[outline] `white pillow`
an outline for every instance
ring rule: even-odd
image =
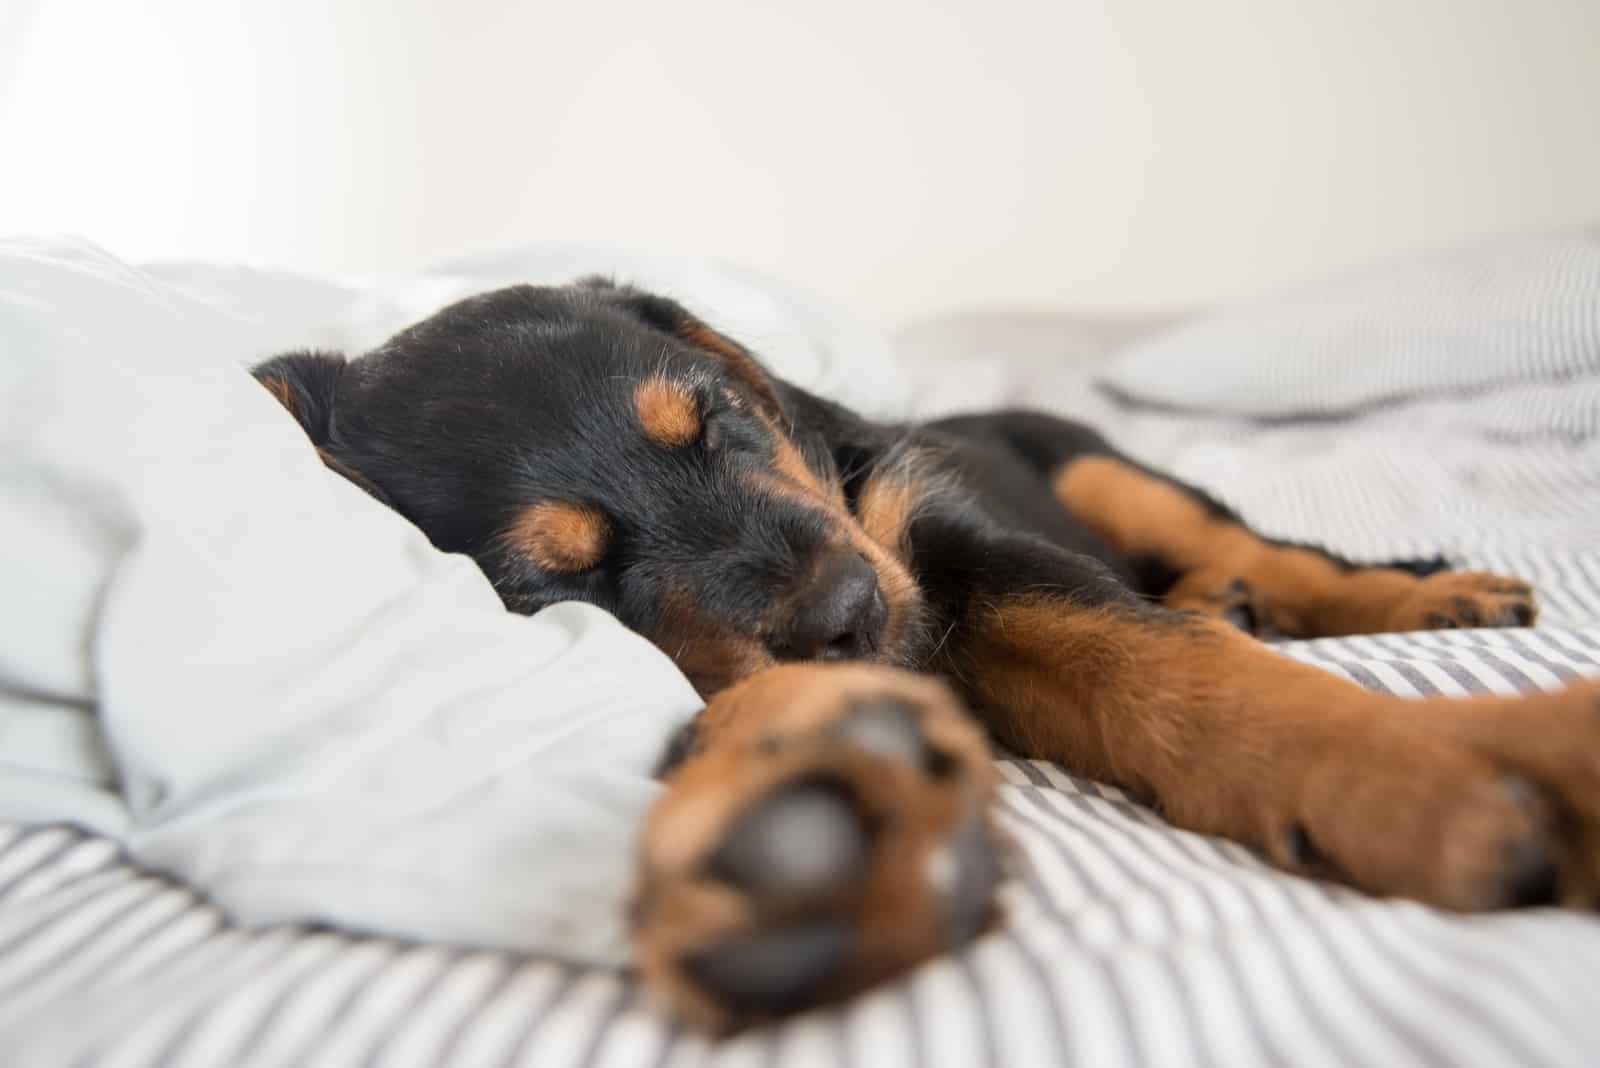
[[[1254,306],[1201,318],[1128,348],[1107,366],[1099,381],[1115,395],[1134,404],[1198,413],[1272,419],[1338,416],[1413,399],[1534,382],[1555,382],[1600,372],[1600,232],[1582,231],[1504,241],[1367,271],[1312,286]]]
[[[659,790],[650,773],[670,733],[698,708],[699,699],[666,657],[598,609],[562,604],[530,618],[508,614],[470,559],[436,552],[415,528],[324,468],[298,426],[234,361],[254,356],[269,327],[206,304],[79,241],[0,241],[0,590],[0,819],[71,820],[121,837],[138,859],[187,879],[245,922],[318,921],[415,938],[540,951],[578,960],[618,962],[624,950],[623,916],[639,819]]]

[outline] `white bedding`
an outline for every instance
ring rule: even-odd
[[[618,963],[636,824],[658,788],[649,775],[669,733],[699,707],[697,696],[663,655],[600,611],[570,604],[527,618],[509,615],[468,558],[437,553],[414,528],[323,468],[298,426],[240,368],[285,346],[342,345],[355,352],[453,298],[513,279],[562,280],[608,268],[679,294],[761,343],[799,380],[823,385],[842,376],[836,352],[870,350],[872,340],[775,290],[701,264],[667,264],[565,245],[362,287],[234,268],[174,264],[141,272],[79,241],[15,241],[0,245],[0,496],[0,590],[0,820],[68,821],[120,838],[141,863],[183,877],[242,922],[315,921],[410,938],[542,952],[580,961]],[[878,401],[893,403],[891,363],[862,364]]]

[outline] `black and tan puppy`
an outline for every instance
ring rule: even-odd
[[[645,831],[634,925],[637,961],[648,980],[683,1016],[719,1029],[840,997],[968,940],[991,922],[1000,857],[989,815],[994,784],[985,738],[960,701],[1007,747],[1128,788],[1179,825],[1240,840],[1287,868],[1461,910],[1550,902],[1591,906],[1600,891],[1600,695],[1593,686],[1523,699],[1398,701],[1275,654],[1244,631],[1310,636],[1532,622],[1533,592],[1519,580],[1421,565],[1358,566],[1316,549],[1263,540],[1208,497],[1121,456],[1091,430],[1044,415],[1014,411],[914,426],[881,426],[768,375],[750,353],[665,299],[597,280],[563,288],[514,287],[457,303],[352,363],[335,354],[287,354],[255,372],[305,428],[329,465],[417,524],[440,549],[471,554],[516,612],[575,598],[605,607],[672,657],[711,703],[676,744],[666,790]]]

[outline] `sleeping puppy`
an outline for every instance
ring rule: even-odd
[[[667,299],[595,279],[565,288],[512,287],[456,303],[355,361],[317,352],[278,356],[254,372],[303,426],[328,465],[418,525],[441,550],[471,554],[514,612],[575,598],[607,609],[670,655],[710,703],[667,754],[666,789],[644,833],[632,926],[637,966],[678,1015],[723,1030],[845,996],[969,940],[996,921],[994,894],[1005,856],[990,814],[995,787],[986,733],[1014,751],[1123,787],[1180,826],[1241,841],[1288,870],[1463,911],[1548,903],[1590,907],[1600,894],[1600,690],[1591,685],[1531,698],[1401,701],[1274,653],[1250,632],[1299,637],[1532,623],[1533,591],[1516,578],[1446,571],[1439,561],[1360,566],[1315,548],[1265,539],[1208,496],[1121,455],[1090,428],[1019,410],[904,427],[876,424],[768,374],[752,354]]]

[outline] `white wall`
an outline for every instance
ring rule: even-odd
[[[1521,228],[1600,219],[1600,0],[623,0],[517,3],[501,0],[0,0],[0,231],[73,230],[129,257],[244,257],[316,271],[395,269],[464,250],[541,237],[600,239],[730,257],[794,278],[883,323],[960,302],[1117,308],[1234,300],[1299,277],[1381,255]]]

